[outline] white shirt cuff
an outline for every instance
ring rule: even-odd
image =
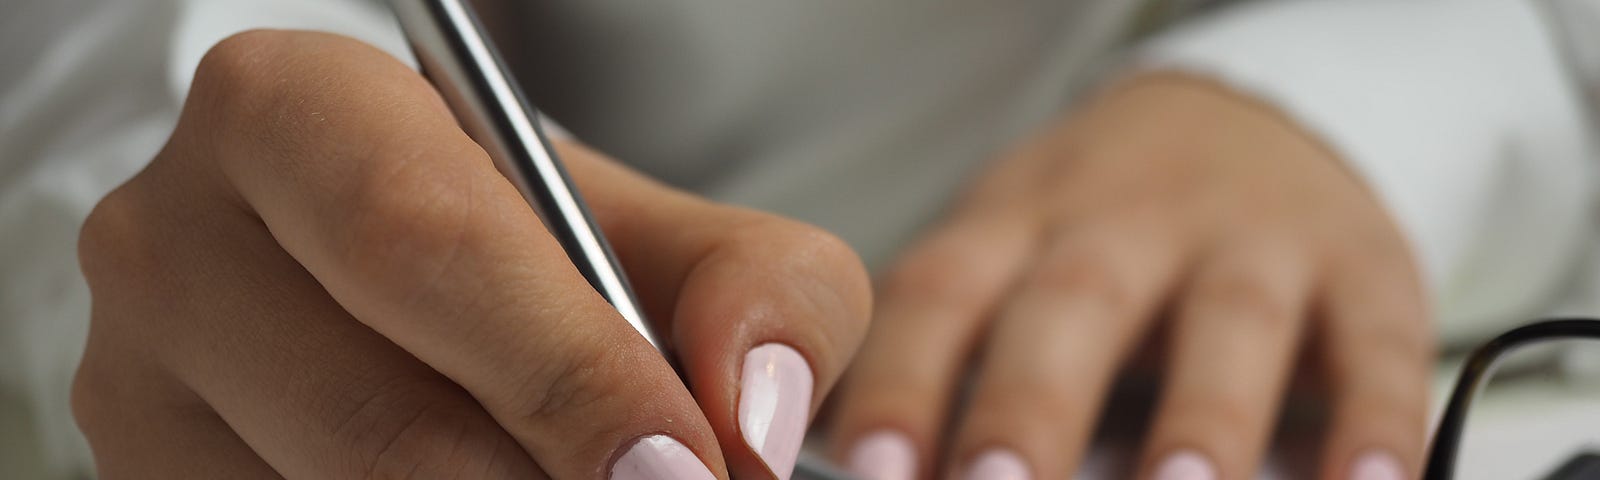
[[[1592,231],[1595,150],[1580,96],[1536,7],[1527,0],[1311,0],[1251,3],[1196,22],[1158,37],[1138,52],[1135,70],[1175,70],[1208,77],[1277,107],[1340,154],[1378,194],[1411,242],[1435,301],[1447,341],[1502,327],[1513,316],[1535,315],[1568,277],[1572,259],[1587,247],[1586,238]]]

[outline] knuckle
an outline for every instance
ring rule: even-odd
[[[845,403],[868,404],[891,406],[903,405],[905,399],[912,398],[930,399],[938,398],[942,384],[937,372],[894,368],[893,371],[881,367],[870,370],[859,369],[852,372],[845,387],[841,389],[844,393]]]
[[[1270,410],[1251,406],[1249,401],[1220,394],[1204,398],[1193,399],[1180,403],[1185,410],[1177,423],[1182,431],[1191,432],[1234,432],[1233,435],[1246,435],[1266,430]],[[1222,438],[1207,438],[1214,444],[1231,444],[1237,442]]]
[[[597,386],[604,385],[593,378],[595,369],[584,364],[589,363],[581,360],[570,360],[544,370],[545,375],[539,387],[531,388],[533,395],[528,395],[523,407],[523,417],[532,420],[536,423],[544,423],[545,419],[556,417],[572,411],[581,410],[609,394]]]
[[[1087,308],[1108,318],[1124,317],[1137,309],[1138,298],[1127,271],[1119,267],[1114,253],[1108,249],[1089,247],[1061,248],[1046,257],[1029,275],[1026,289],[1046,295],[1055,296],[1065,295],[1081,308]]]
[[[282,43],[285,33],[279,31],[260,29],[253,29],[229,35],[211,47],[202,57],[197,68],[197,73],[202,75],[206,79],[227,79],[246,80],[250,78],[258,61],[267,49]]]
[[[1334,321],[1326,328],[1334,335],[1333,342],[1338,345],[1358,346],[1364,354],[1380,355],[1390,361],[1422,364],[1429,363],[1436,347],[1432,321],[1428,321],[1430,314],[1419,283],[1402,267],[1373,266],[1356,275],[1347,275],[1337,279],[1332,287],[1332,298],[1327,306]]]
[[[860,260],[853,249],[841,238],[819,227],[795,222],[782,222],[776,229],[781,237],[786,239],[792,255],[807,265],[816,265],[843,266],[864,274]]]
[[[608,341],[596,341],[593,335],[572,337],[561,350],[562,355],[546,355],[542,363],[533,366],[519,387],[508,390],[515,396],[501,400],[508,406],[515,429],[527,431],[547,431],[548,426],[561,423],[563,418],[575,415],[595,415],[597,411],[626,411],[629,396],[624,394],[627,384],[645,380],[638,377],[638,366],[629,366],[624,359],[633,358],[626,352],[607,350],[605,346],[614,344]],[[598,441],[602,434],[590,437]]]
[[[202,57],[196,68],[193,89],[209,98],[237,101],[228,105],[241,107],[264,106],[266,102],[297,91],[296,87],[311,81],[323,87],[338,86],[330,83],[339,80],[325,75],[331,69],[351,69],[352,56],[364,57],[381,53],[360,41],[339,35],[307,31],[253,29],[230,35],[211,47]]]
[[[451,264],[459,260],[465,244],[473,240],[478,187],[465,176],[445,169],[427,167],[428,159],[392,158],[372,163],[381,165],[355,179],[356,186],[342,203],[346,207],[335,210],[343,217],[331,220],[343,226],[329,230],[341,234],[330,239],[332,251],[340,252],[339,260],[377,289],[406,298],[429,286],[426,282],[445,273]],[[425,174],[416,170],[430,168]]]
[[[971,411],[975,414],[979,412],[992,418],[1025,416],[1030,419],[1052,425],[1073,425],[1083,421],[1087,413],[1094,408],[1095,398],[1079,385],[1045,379],[1012,380],[988,382],[975,400]]]
[[[103,412],[108,401],[114,401],[110,398],[111,392],[106,383],[107,375],[100,371],[101,367],[93,364],[86,359],[80,366],[73,378],[69,399],[71,412],[79,427],[89,439],[94,440],[101,429]]]
[[[253,30],[231,36],[214,46],[200,63],[190,101],[197,111],[185,112],[190,129],[213,144],[243,145],[213,152],[218,171],[239,178],[261,178],[264,192],[296,192],[313,197],[308,202],[323,205],[310,220],[332,234],[317,238],[336,255],[332,258],[379,291],[406,299],[427,287],[457,261],[464,242],[490,239],[471,236],[478,224],[495,222],[487,218],[473,218],[483,194],[491,197],[505,192],[482,190],[495,182],[486,154],[464,136],[419,135],[415,132],[437,133],[436,118],[417,106],[435,95],[420,77],[374,48],[348,37],[313,32]],[[340,117],[348,122],[318,121]]]
[[[377,446],[372,457],[365,461],[358,478],[373,479],[417,478],[469,478],[471,472],[481,471],[495,459],[470,446],[474,443],[468,438],[472,433],[468,420],[461,414],[447,409],[428,408],[419,412],[403,425],[398,433]]]
[[[210,48],[202,57],[196,69],[191,90],[191,102],[199,102],[209,109],[220,109],[221,118],[253,111],[261,106],[266,97],[279,88],[277,80],[289,60],[290,42],[295,33],[275,30],[250,30],[231,35]]]
[[[847,311],[867,311],[870,300],[870,288],[866,270],[857,254],[844,240],[825,230],[811,225],[785,220],[777,220],[748,233],[739,241],[745,246],[762,250],[779,252],[778,266],[780,271],[795,278],[809,278],[817,280],[814,284],[832,287],[809,293],[815,296],[827,294]]]
[[[182,389],[169,374],[139,354],[130,352],[126,345],[111,343],[102,327],[94,326],[87,347],[71,380],[68,402],[69,410],[79,429],[89,441],[96,445],[125,444],[128,440],[122,433],[126,432],[130,424],[145,420],[129,416],[128,412],[148,410],[151,405],[159,405],[165,408],[181,408],[187,406],[188,397],[176,393]]]
[[[1012,273],[1009,266],[993,257],[990,250],[955,236],[935,238],[914,248],[894,266],[885,279],[886,292],[889,296],[914,299],[935,304],[954,307],[977,308],[989,298],[989,292],[973,285],[998,285],[1006,283],[1002,278]]]
[[[413,100],[433,98],[432,90],[419,76],[374,47],[348,37],[320,32],[260,29],[241,32],[225,38],[206,52],[196,69],[185,112],[188,128],[203,128],[224,136],[215,140],[219,144],[245,143],[270,150],[275,154],[252,157],[251,161],[279,162],[301,158],[300,152],[321,138],[359,145],[375,139],[360,138],[361,129],[321,121],[330,117],[355,118],[364,112],[403,121],[416,111],[400,107],[414,104]],[[406,138],[389,132],[390,137],[375,140],[402,140]]]
[[[763,215],[763,217],[734,228],[722,247],[750,255],[771,256],[773,251],[778,253],[778,260],[785,269],[831,271],[829,267],[861,271],[860,261],[853,250],[844,240],[821,228],[799,222]]]
[[[207,281],[205,274],[214,255],[191,248],[218,232],[249,232],[249,225],[235,222],[238,218],[229,215],[228,207],[206,193],[190,190],[190,185],[171,183],[185,181],[181,176],[184,172],[161,171],[158,166],[152,165],[102,197],[91,210],[79,228],[76,248],[79,267],[90,290],[91,308],[90,326],[119,334],[121,325],[133,325],[137,328],[163,328],[184,320],[188,316],[175,314],[181,309],[200,304],[197,298],[171,298],[170,291],[190,291],[197,283]],[[151,298],[162,298],[158,305]]]
[[[963,266],[959,260],[963,257],[950,252],[931,252],[923,251],[916,254],[900,264],[891,272],[886,280],[887,290],[894,296],[926,299],[943,303],[961,305],[977,302],[966,282],[968,269]]]
[[[1358,378],[1362,376],[1379,375],[1390,376],[1403,370],[1392,370],[1385,372],[1376,372],[1367,367],[1380,362],[1398,369],[1423,369],[1432,362],[1435,351],[1434,337],[1430,335],[1420,321],[1389,321],[1337,334],[1343,336],[1334,344],[1345,351],[1336,352],[1332,366],[1335,380],[1342,384],[1359,384]]]
[[[871,285],[865,268],[853,249],[842,239],[820,228],[796,221],[763,215],[730,229],[700,263],[725,268],[732,267],[744,272],[735,274],[770,287],[771,296],[757,301],[733,302],[725,305],[735,309],[763,309],[779,304],[796,315],[814,315],[836,321],[838,329],[824,329],[844,336],[835,339],[856,342],[864,335],[872,301]],[[756,312],[725,312],[731,315],[756,314]],[[744,265],[761,265],[760,270],[752,271]]]
[[[1275,285],[1260,276],[1240,275],[1225,275],[1203,280],[1193,293],[1194,299],[1189,302],[1185,314],[1202,321],[1246,322],[1269,332],[1289,332],[1299,323],[1300,307],[1292,294],[1286,293],[1282,285]]]
[[[105,295],[113,289],[142,286],[144,282],[128,282],[133,277],[161,271],[157,266],[160,259],[159,243],[150,227],[153,217],[141,196],[137,192],[137,178],[111,191],[95,205],[80,228],[77,249],[80,267],[93,293]]]
[[[456,402],[431,382],[415,378],[392,379],[371,390],[352,396],[360,403],[333,433],[337,441],[349,448],[335,449],[339,453],[328,460],[339,478],[391,479],[396,478],[472,478],[476,472],[492,471],[511,457],[497,458],[497,444],[504,441],[504,435],[487,422],[475,416],[468,402]]]
[[[108,275],[110,271],[122,263],[116,260],[129,243],[124,240],[137,233],[138,222],[134,221],[134,215],[128,205],[122,188],[118,188],[103,198],[93,207],[80,229],[77,246],[80,268],[92,284],[97,279]]]
[[[1333,291],[1340,298],[1359,299],[1361,303],[1343,302],[1333,307],[1350,312],[1374,310],[1395,321],[1424,319],[1429,313],[1423,286],[1413,262],[1353,261],[1343,267],[1342,271],[1335,271]]]

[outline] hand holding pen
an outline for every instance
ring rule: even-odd
[[[810,414],[838,377],[864,333],[869,304],[868,284],[859,261],[840,241],[812,227],[753,211],[711,203],[653,182],[574,144],[555,145],[641,297],[639,305],[662,338],[674,344],[683,376],[584,279],[560,243],[421,75],[384,53],[343,36],[259,30],[229,38],[206,55],[175,133],[151,165],[100,203],[83,230],[82,262],[94,296],[93,330],[76,384],[75,411],[105,476],[151,478],[493,478],[628,479],[783,478],[791,466]]]

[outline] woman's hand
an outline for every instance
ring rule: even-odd
[[[1301,350],[1325,372],[1333,409],[1321,470],[1323,478],[1410,478],[1420,471],[1432,350],[1423,293],[1406,243],[1373,195],[1329,152],[1277,114],[1212,84],[1178,75],[1154,74],[1127,80],[995,165],[945,220],[905,253],[887,276],[868,343],[842,390],[834,430],[836,455],[871,480],[957,477],[985,479],[1067,479],[1075,472],[1113,377],[1158,326],[1165,332],[1163,386],[1137,477],[1172,479],[1253,478]],[[961,412],[951,412],[969,356],[978,360],[970,401]]]
[[[860,341],[870,309],[869,287],[857,257],[841,242],[815,228],[751,211],[713,204],[653,183],[582,148],[562,144],[562,152],[662,332],[678,349],[684,380],[585,282],[521,196],[465,134],[424,79],[386,54],[349,39],[324,34],[262,31],[237,35],[214,48],[202,63],[178,128],[156,160],[99,204],[82,230],[81,259],[94,299],[91,336],[75,385],[74,408],[104,478],[481,478],[644,479],[787,478],[812,408],[835,381]]]

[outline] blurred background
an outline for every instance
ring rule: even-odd
[[[826,227],[848,240],[875,270],[939,214],[985,160],[1070,107],[1109,77],[1148,68],[1180,68],[1215,76],[1280,104],[1349,153],[1410,233],[1429,283],[1443,353],[1432,390],[1441,405],[1465,353],[1497,333],[1537,317],[1600,314],[1600,290],[1592,116],[1600,66],[1600,9],[1591,1],[1090,1],[1028,0],[807,2],[703,0],[479,1],[481,11],[534,103],[567,131],[659,179],[718,200],[775,211]],[[206,49],[231,33],[264,27],[324,30],[353,36],[413,62],[382,1],[359,0],[0,0],[0,479],[91,478],[91,458],[70,417],[69,385],[87,333],[88,293],[76,265],[76,230],[98,198],[141,168],[161,147],[176,120],[195,65]],[[1535,478],[1581,451],[1600,449],[1600,352],[1591,341],[1518,351],[1493,378],[1470,419],[1461,459],[1473,478]],[[1134,380],[1119,392],[1085,476],[1118,476],[1140,431],[1151,387]],[[1311,397],[1288,407],[1268,477],[1294,476],[1314,451],[1321,406]],[[1395,110],[1380,121],[1341,127],[1340,110]],[[1347,76],[1362,94],[1342,97],[1317,91]],[[1410,146],[1397,137],[1426,137],[1443,147]],[[1425,15],[1432,10],[1469,12],[1458,17]],[[1409,134],[1405,125],[1441,121]],[[1361,27],[1330,32],[1344,20]]]

